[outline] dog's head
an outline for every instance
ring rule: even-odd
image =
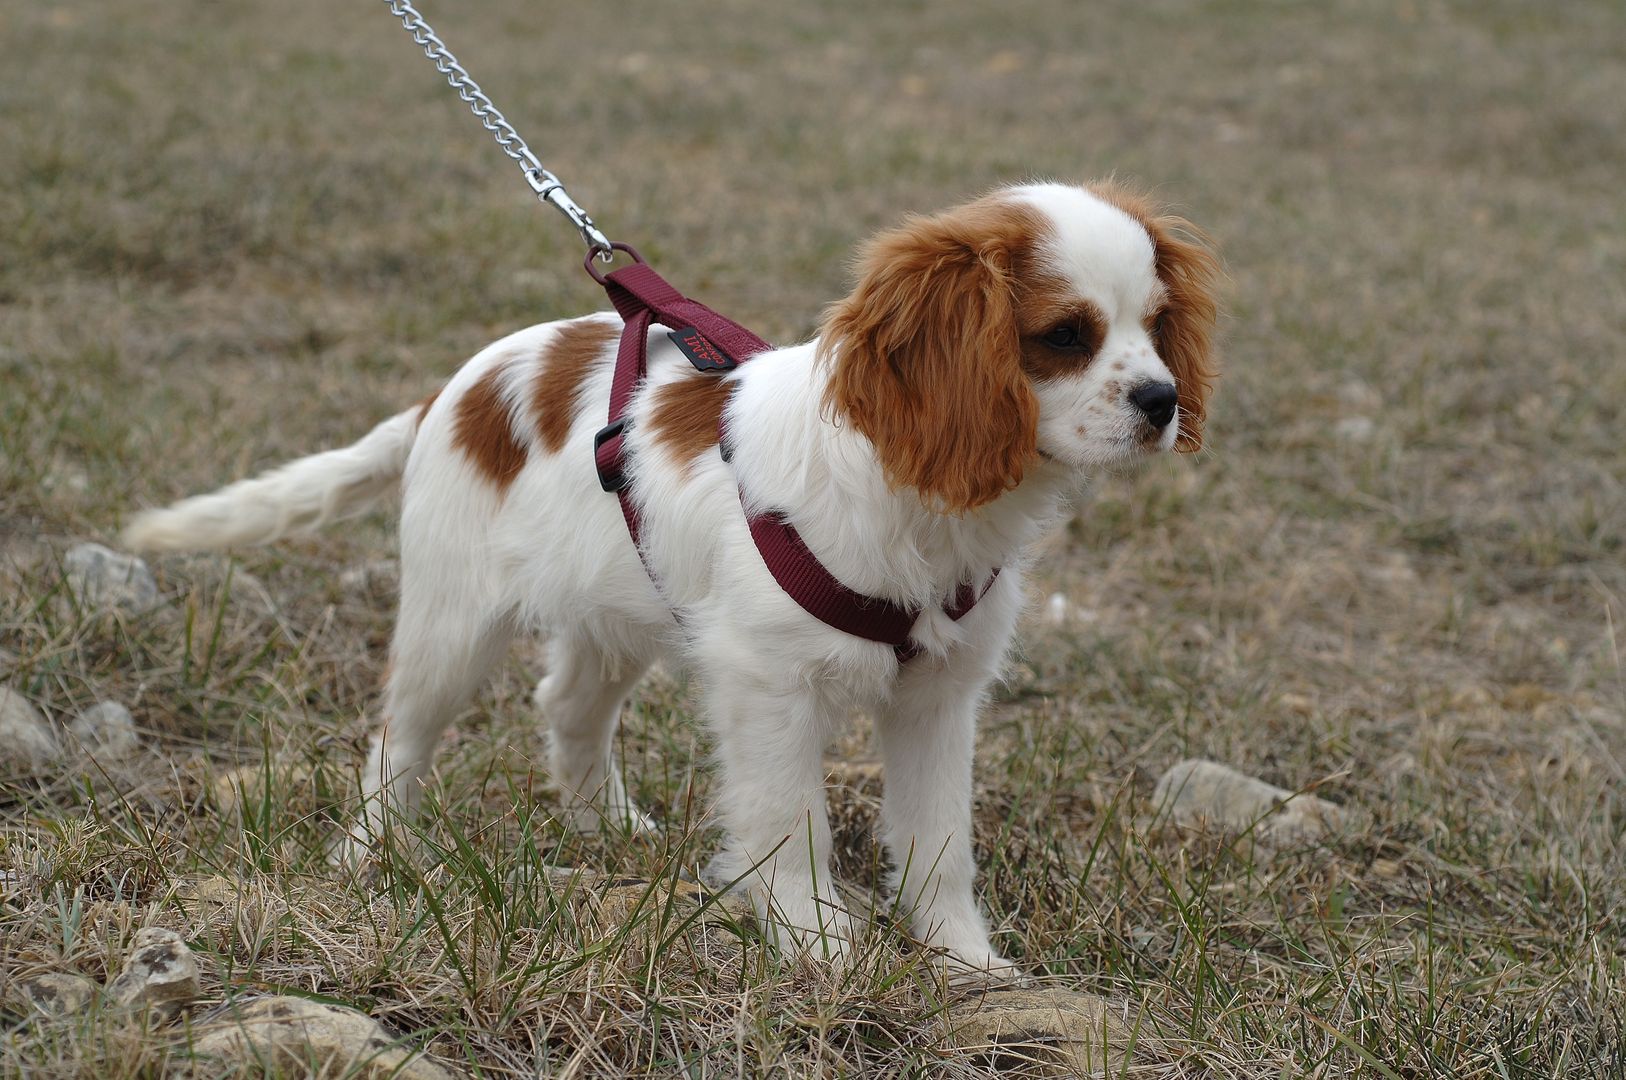
[[[973,509],[1014,488],[1042,457],[1082,470],[1122,463],[1160,451],[1199,449],[1209,390],[1217,371],[1211,350],[1218,262],[1191,225],[1120,187],[1037,184],[1010,188],[937,216],[912,218],[872,239],[860,254],[858,286],[828,312],[819,348],[831,371],[825,405],[872,441],[889,479],[951,512]]]

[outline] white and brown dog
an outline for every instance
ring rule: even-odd
[[[1003,968],[974,894],[971,788],[975,720],[1023,605],[1022,557],[1092,472],[1199,445],[1211,379],[1216,260],[1188,226],[1117,186],[1019,185],[880,234],[863,251],[856,290],[829,310],[818,340],[764,353],[723,378],[699,374],[658,331],[650,337],[649,376],[632,403],[627,465],[642,524],[647,571],[594,470],[593,439],[603,421],[621,319],[603,314],[531,327],[483,349],[432,399],[389,418],[358,442],[138,517],[125,536],[136,549],[202,549],[272,541],[361,511],[402,483],[400,608],[380,726],[365,775],[365,809],[353,843],[372,844],[390,813],[413,805],[442,732],[520,629],[550,637],[549,669],[535,696],[550,729],[551,771],[578,826],[653,826],[628,797],[612,749],[620,709],[655,657],[673,653],[696,673],[717,752],[726,847],[712,873],[743,880],[770,928],[800,945],[840,951],[852,929],[832,886],[821,750],[852,709],[873,716],[885,761],[884,837],[914,933],[972,969]],[[922,610],[910,636],[922,653],[904,664],[892,647],[839,632],[810,615],[777,586],[746,530],[747,508],[776,508],[825,567],[852,590]],[[1003,568],[979,604],[956,623],[942,609],[964,582],[984,582]],[[732,453],[726,462],[716,446],[724,415]]]

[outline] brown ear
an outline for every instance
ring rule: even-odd
[[[1020,367],[1020,339],[1015,313],[1013,262],[1031,247],[1036,221],[1021,207],[984,201],[933,218],[916,218],[871,240],[860,256],[858,287],[828,312],[819,349],[831,368],[825,404],[873,442],[888,479],[896,485],[912,487],[947,511],[960,512],[984,505],[1020,483],[1025,466],[1036,455],[1038,404]]]
[[[1181,428],[1174,449],[1183,453],[1201,449],[1207,404],[1219,372],[1213,342],[1217,311],[1216,286],[1221,275],[1220,264],[1201,230],[1183,218],[1164,212],[1149,198],[1112,182],[1092,185],[1091,191],[1139,221],[1154,243],[1155,270],[1166,291],[1168,302],[1151,327],[1154,347],[1176,381]]]
[[[1217,258],[1203,240],[1202,234],[1182,218],[1166,215],[1153,218],[1147,226],[1154,243],[1156,271],[1168,294],[1168,302],[1153,325],[1153,345],[1175,379],[1180,413],[1180,432],[1174,450],[1191,453],[1202,448],[1207,405],[1218,370],[1212,339],[1218,311],[1215,289],[1220,270]]]

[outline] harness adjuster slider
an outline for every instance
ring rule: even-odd
[[[594,437],[594,460],[601,488],[608,493],[618,493],[627,487],[628,481],[624,467],[624,436],[631,418],[624,416],[599,430]]]

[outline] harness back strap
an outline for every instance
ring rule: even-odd
[[[602,488],[616,494],[631,537],[642,560],[641,521],[629,491],[625,463],[628,406],[647,373],[647,345],[653,323],[673,329],[672,339],[699,370],[721,375],[772,347],[754,333],[677,291],[628,248],[634,263],[600,277],[589,262],[589,271],[604,288],[625,324],[618,348],[605,427],[595,436],[595,463]],[[889,600],[858,594],[837,579],[812,553],[793,526],[779,514],[747,514],[747,524],[762,559],[779,586],[808,613],[841,632],[894,647],[900,662],[906,662],[922,650],[908,635],[920,613]],[[964,583],[944,612],[956,621],[969,612],[997,577],[998,569],[980,589]]]

